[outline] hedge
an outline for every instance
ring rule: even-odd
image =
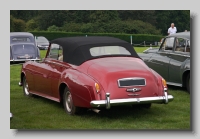
[[[33,31],[29,33],[33,33],[34,36],[43,36],[47,38],[49,40],[51,40],[62,37],[66,37],[81,36],[109,36],[118,38],[124,40],[128,42],[131,42],[130,38],[132,35],[132,43],[135,44],[139,44],[145,41],[147,45],[149,41],[150,42],[152,43],[156,42],[159,42],[163,36],[159,35],[140,34],[131,34],[115,33],[88,33],[72,32],[56,32],[40,31],[41,32],[35,31]]]

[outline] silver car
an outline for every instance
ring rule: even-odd
[[[11,63],[18,62],[25,62],[26,60],[30,60],[39,61],[40,59],[40,52],[36,45],[35,39],[32,33],[26,32],[10,32],[10,61]]]
[[[44,50],[48,49],[49,43],[48,39],[42,36],[38,36],[37,38],[36,36],[36,42],[37,46],[40,50]]]

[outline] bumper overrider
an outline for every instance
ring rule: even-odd
[[[110,109],[111,106],[123,105],[136,104],[154,103],[160,103],[167,104],[167,103],[172,101],[173,100],[173,96],[172,95],[168,95],[167,93],[167,89],[165,87],[164,91],[164,95],[163,96],[149,97],[135,98],[119,99],[114,99],[110,100],[110,93],[106,93],[106,100],[94,100],[90,102],[90,105],[93,107],[105,107],[106,109]]]

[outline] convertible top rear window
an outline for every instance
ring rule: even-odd
[[[121,46],[101,46],[99,47],[94,47],[90,48],[90,54],[93,56],[97,56],[112,55],[131,55],[131,53],[125,48]]]

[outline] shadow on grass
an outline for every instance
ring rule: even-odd
[[[151,115],[151,116],[154,115],[159,115],[163,114],[165,110],[159,109],[159,114],[158,111],[157,112],[155,108],[145,108],[138,105],[134,106],[116,106],[110,107],[112,108],[108,110],[106,109],[101,109],[99,113],[96,113],[91,110],[87,111],[87,113],[82,114],[87,117],[94,117],[92,116],[98,117],[102,117],[110,119],[116,119],[125,117],[138,118],[140,119],[141,118],[147,117]]]
[[[188,93],[185,87],[180,87],[176,86],[168,85],[168,89],[172,90],[173,91],[180,90],[178,91],[183,91],[187,93]]]

